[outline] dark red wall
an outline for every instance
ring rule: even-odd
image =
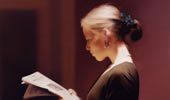
[[[170,89],[169,85],[170,81],[170,72],[169,74],[170,66],[170,61],[169,63],[170,57],[170,44],[169,46],[170,38],[170,27],[169,29],[170,24],[169,22],[170,14],[169,12],[170,8],[169,3],[170,5],[170,1],[166,0],[160,1],[162,0],[151,0],[149,1],[145,0],[138,4],[138,9],[135,11],[136,15],[140,16],[141,21],[143,25],[144,32],[144,36],[142,40],[139,44],[140,45],[135,45],[136,51],[136,59],[138,62],[139,69],[141,76],[141,92],[140,96],[141,100],[168,100],[170,99],[169,92],[170,94]]]

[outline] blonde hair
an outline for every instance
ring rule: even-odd
[[[100,33],[101,30],[102,32],[104,28],[110,29],[110,31],[116,35],[119,40],[122,40],[127,43],[129,41],[126,38],[128,37],[129,38],[134,42],[135,42],[141,39],[143,35],[142,29],[140,24],[138,20],[132,18],[129,14],[125,13],[119,11],[119,9],[112,5],[107,4],[103,4],[93,9],[83,18],[82,17],[81,24],[82,27],[84,29],[82,30],[94,32],[96,31]]]
[[[81,26],[84,28],[89,29],[96,29],[109,28],[113,27],[114,24],[112,20],[110,19],[115,19],[120,20],[120,12],[115,6],[107,4],[103,4],[105,5],[101,5],[93,9],[83,18],[82,18],[81,22]]]

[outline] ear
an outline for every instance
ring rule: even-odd
[[[109,38],[111,35],[111,31],[109,29],[105,28],[103,29],[104,33],[104,39],[105,45],[107,48],[110,44],[110,42]]]
[[[111,31],[107,28],[102,29],[104,30],[105,34],[105,35],[109,36],[112,35]]]

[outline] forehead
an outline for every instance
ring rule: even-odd
[[[83,28],[83,32],[84,36],[88,38],[89,37],[91,37],[95,34],[89,29]]]

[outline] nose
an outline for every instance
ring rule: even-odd
[[[87,43],[86,46],[86,50],[89,51],[90,49],[89,43]]]

